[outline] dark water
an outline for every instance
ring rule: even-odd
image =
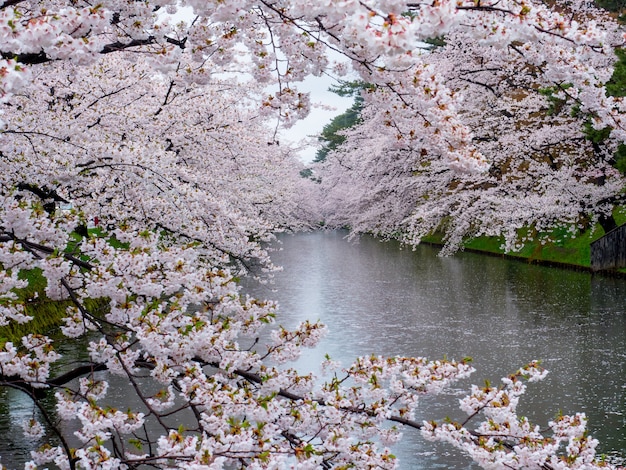
[[[626,455],[626,280],[538,266],[463,252],[451,258],[439,258],[435,248],[420,246],[416,251],[402,250],[397,243],[382,243],[366,236],[357,243],[347,242],[341,232],[318,232],[280,237],[281,249],[273,254],[273,262],[285,268],[275,276],[273,285],[245,287],[258,297],[276,299],[280,305],[278,322],[288,328],[305,319],[324,321],[330,332],[317,350],[309,351],[296,363],[302,372],[317,372],[325,353],[347,365],[357,356],[370,354],[424,356],[434,359],[472,357],[476,372],[471,379],[459,384],[450,396],[423,399],[419,419],[462,418],[457,404],[462,392],[469,389],[471,383],[482,384],[486,378],[493,383],[531,360],[540,359],[550,373],[544,381],[531,385],[518,411],[543,425],[559,412],[568,413],[583,411],[588,415],[591,434],[600,439],[600,451],[612,455]],[[12,469],[27,458],[19,422],[33,414],[33,404],[17,391],[0,390],[0,462]],[[445,444],[435,445],[425,442],[416,431],[407,430],[401,444],[392,450],[401,460],[400,469],[475,468],[467,458]],[[117,401],[128,400],[123,383],[117,380],[108,393]],[[65,357],[70,360],[81,352],[71,343],[66,345]]]
[[[585,273],[545,267],[464,252],[449,258],[438,258],[436,248],[421,245],[416,251],[404,250],[396,243],[383,243],[365,236],[357,243],[348,242],[340,231],[281,236],[282,250],[273,254],[273,261],[285,269],[276,275],[274,285],[251,289],[257,296],[276,299],[280,304],[279,323],[291,328],[304,319],[320,319],[331,330],[319,348],[306,354],[297,364],[304,371],[317,371],[325,353],[347,365],[357,356],[371,354],[425,356],[432,359],[472,357],[476,371],[472,378],[458,386],[457,392],[468,390],[471,383],[482,385],[487,378],[493,383],[531,360],[539,359],[550,372],[544,381],[531,385],[518,411],[543,425],[559,412],[585,411],[592,434],[600,440],[600,452],[626,456],[626,280],[595,276]],[[402,469],[472,468],[471,463],[445,445],[433,447],[413,431],[406,430],[406,440],[395,453],[402,458]],[[423,400],[423,419],[459,417],[458,396]]]

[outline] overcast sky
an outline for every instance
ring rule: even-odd
[[[310,77],[302,83],[298,85],[298,89],[303,92],[311,92],[311,101],[313,104],[317,103],[333,109],[326,109],[313,107],[308,117],[291,128],[281,132],[281,140],[297,143],[312,136],[311,143],[312,144],[299,153],[304,162],[309,162],[314,159],[316,151],[315,141],[325,125],[329,123],[335,116],[341,114],[351,106],[353,102],[353,98],[345,98],[329,91],[328,90],[332,84],[338,83],[327,75],[322,77]]]

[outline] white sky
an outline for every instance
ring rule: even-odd
[[[307,139],[311,141],[310,145],[306,146],[299,154],[303,162],[307,163],[311,161],[315,158],[317,137],[321,132],[324,126],[330,122],[333,118],[341,114],[352,106],[354,99],[350,97],[345,98],[329,91],[330,86],[338,83],[329,76],[324,76],[320,77],[309,77],[304,82],[297,85],[300,92],[310,92],[311,101],[313,105],[320,104],[325,108],[313,107],[308,117],[294,125],[292,128],[281,131],[279,139],[297,144]]]

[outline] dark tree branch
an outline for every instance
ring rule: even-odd
[[[28,191],[34,194],[43,200],[50,199],[55,200],[53,201],[68,203],[68,201],[62,197],[54,190],[49,190],[45,187],[42,188],[38,186],[29,183],[25,183],[21,182],[23,183],[18,183],[17,188],[20,190]]]
[[[23,2],[25,0],[4,0],[4,1],[0,7],[2,9],[13,6],[17,5]]]
[[[243,378],[254,384],[261,384],[263,379],[257,374],[239,369],[233,371],[234,374]],[[407,419],[400,416],[392,416],[388,418],[391,421],[399,423],[419,430],[423,427],[422,423]],[[305,401],[304,397],[293,393],[283,389],[278,390],[278,396],[294,401]],[[366,414],[370,416],[375,416],[374,412],[365,408],[353,407],[340,407],[341,410],[353,413]],[[219,369],[219,363],[203,363],[205,364],[214,368]],[[323,406],[327,406],[327,403],[323,400],[311,400]],[[203,362],[199,360],[202,364]]]
[[[475,6],[457,6],[456,9],[459,10],[469,10],[480,11],[495,12],[508,14],[515,15],[513,11],[506,9],[496,7],[492,6],[484,6],[479,4]]]
[[[88,153],[88,149],[80,145],[78,145],[70,141],[70,137],[60,137],[49,134],[43,132],[33,131],[5,130],[7,131],[2,131],[6,134],[13,134],[25,136],[26,138],[30,140],[29,136],[33,135],[41,137],[45,137],[79,148],[84,151]],[[34,152],[35,150],[33,145]]]
[[[49,415],[46,409],[43,405],[36,390],[31,387],[25,387],[21,384],[4,384],[10,387],[22,391],[28,395],[38,409],[48,425],[48,428],[52,430],[59,440],[67,456],[71,470],[75,470],[76,466],[76,459],[71,457],[73,456],[70,446],[58,427],[55,424]],[[2,384],[1,379],[0,384]]]
[[[5,59],[13,59],[20,63],[28,65],[33,65],[46,63],[55,60],[49,57],[44,50],[37,53],[28,53],[16,54],[10,51],[1,51],[0,56]],[[106,54],[158,43],[157,38],[153,36],[143,39],[134,39],[126,43],[118,41],[105,45],[100,51],[101,54]],[[165,37],[165,42],[179,47],[185,50],[187,38],[179,39]]]
[[[155,116],[159,115],[162,111],[164,106],[168,105],[169,103],[168,104],[169,97],[172,91],[175,84],[174,80],[170,80],[170,83],[164,99],[163,103],[155,113],[154,116]],[[169,150],[169,147],[168,149],[165,150]]]
[[[62,386],[77,378],[87,375],[94,372],[107,370],[107,366],[104,364],[97,364],[93,363],[91,364],[83,365],[75,368],[72,370],[52,379],[50,379],[46,382],[51,386],[56,386],[54,387]]]
[[[56,250],[52,248],[33,242],[15,237],[12,233],[5,232],[4,234],[0,234],[0,242],[14,241],[24,247],[27,251],[31,252],[36,251],[48,254],[53,254]],[[61,253],[62,256],[76,265],[87,270],[92,270],[94,266],[90,263],[86,262],[75,256],[68,253]]]
[[[33,65],[46,63],[52,60],[42,51],[38,53],[30,53],[16,54],[9,52],[0,52],[3,59],[9,60],[13,59],[20,63],[29,65]]]
[[[126,49],[148,45],[152,45],[156,42],[156,38],[153,35],[145,39],[134,39],[127,43],[119,41],[105,45],[101,51],[102,54],[106,54],[125,50]]]
[[[107,369],[106,364],[90,363],[75,368],[71,371],[42,383],[46,386],[59,387],[81,376]],[[0,375],[0,386],[7,386],[26,392],[33,400],[41,409],[40,399],[44,389],[35,388],[29,383],[18,377],[14,378]],[[485,436],[474,431],[470,431],[471,439],[478,439],[482,437],[488,437],[496,439],[500,444],[511,451],[515,450],[515,436],[491,435]],[[238,376],[254,384],[262,384],[262,379],[259,375],[252,372],[237,369],[228,373]],[[423,428],[423,424],[400,416],[389,416],[388,420],[419,430]],[[342,407],[338,409],[351,413],[364,414],[370,416],[377,415],[374,411],[363,406],[357,407]],[[305,398],[281,388],[276,395],[295,402],[304,402]],[[293,446],[301,445],[302,439],[292,434],[283,432],[282,436]],[[125,364],[120,360],[139,397],[143,400],[143,395],[139,389],[137,383],[132,379],[133,375],[127,368]],[[203,361],[199,358],[193,358],[199,365],[221,370],[219,363]],[[155,363],[148,361],[137,361],[134,365],[141,368],[154,369]],[[467,419],[462,425],[463,427],[489,405],[485,405]],[[61,433],[43,411],[46,419],[55,433]],[[553,470],[552,466],[546,462],[538,466],[544,470]],[[312,399],[312,401],[322,406],[332,406],[320,399]],[[154,455],[141,460],[145,463],[154,458]],[[170,428],[159,420],[162,426],[166,429]],[[153,413],[158,420],[158,413]],[[147,403],[144,399],[144,404],[150,408]]]

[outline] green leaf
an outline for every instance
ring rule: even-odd
[[[128,442],[138,450],[141,451],[143,447],[143,445],[141,441],[139,439],[131,438]]]

